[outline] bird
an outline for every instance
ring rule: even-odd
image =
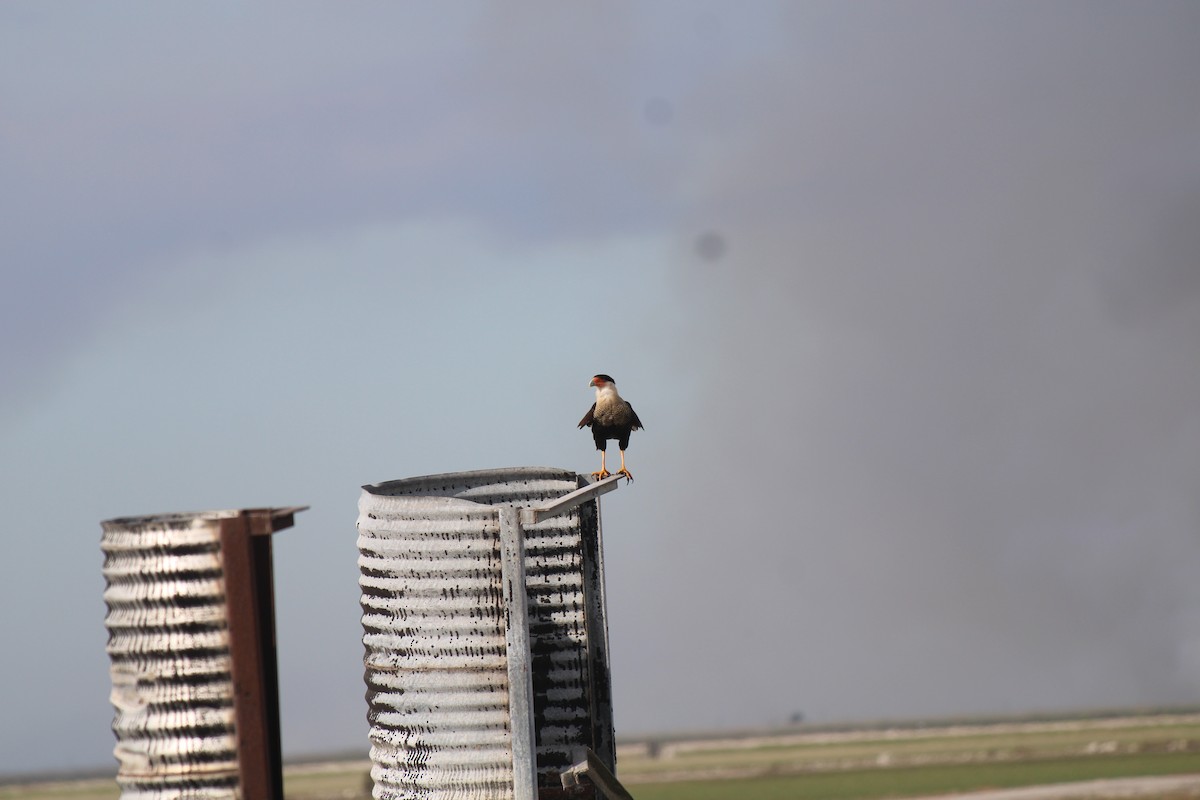
[[[625,465],[625,452],[628,448],[631,432],[645,428],[630,403],[619,395],[614,379],[605,373],[592,376],[589,386],[596,388],[596,401],[579,423],[578,429],[590,425],[596,449],[601,452],[601,469],[590,474],[599,481],[612,475],[606,468],[606,440],[618,440],[622,464],[616,474],[625,476],[629,482],[634,478]]]

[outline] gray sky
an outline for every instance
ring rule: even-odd
[[[99,520],[164,511],[312,504],[275,543],[285,752],[366,751],[354,521],[360,484],[443,471],[530,464],[596,469],[590,438],[574,426],[591,401],[590,375],[612,373],[647,425],[628,453],[637,481],[604,501],[617,732],[779,724],[796,710],[817,721],[1200,702],[1200,24],[1196,3],[689,4],[419,8],[371,3],[175,6],[11,3],[0,6],[0,488],[9,534],[2,622],[0,772],[112,764]]]

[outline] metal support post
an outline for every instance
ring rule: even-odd
[[[274,616],[274,595],[271,533],[293,525],[293,515],[304,508],[246,510],[220,521],[220,536],[228,617],[229,645],[234,696],[235,730],[237,736],[239,779],[242,797],[255,800],[283,800],[283,792],[277,661]]]
[[[608,670],[608,631],[605,616],[604,578],[599,498],[619,487],[622,475],[613,475],[606,479],[589,483],[540,507],[523,509],[518,513],[521,525],[532,525],[581,507],[581,514],[591,518],[591,524],[581,524],[581,557],[584,574],[583,589],[585,603],[591,689],[588,693],[590,706],[592,754],[611,770],[615,769],[616,755],[611,715],[600,715],[598,708],[600,704],[611,704],[611,680]]]
[[[579,784],[578,777],[585,774],[606,800],[633,800],[631,795],[597,755],[588,748],[583,748],[575,755],[578,763],[562,774],[561,781],[564,788],[575,786]]]
[[[535,731],[528,602],[526,591],[524,534],[518,508],[501,507],[499,511],[503,592],[507,653],[514,784],[514,800],[538,800]]]
[[[581,516],[588,521],[581,525],[582,541],[583,590],[585,602],[591,690],[589,694],[592,729],[592,751],[612,772],[616,769],[615,739],[611,711],[604,713],[601,708],[612,709],[611,678],[609,667],[609,637],[607,625],[600,500],[598,496],[580,508]]]
[[[560,497],[547,505],[536,508],[525,509],[520,512],[520,520],[523,525],[531,525],[566,512],[586,502],[618,488],[622,476],[618,474],[597,482],[590,483],[583,487]]]

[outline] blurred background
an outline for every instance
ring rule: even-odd
[[[590,376],[609,372],[645,422],[627,456],[637,480],[603,502],[617,734],[778,726],[790,723],[1200,703],[1200,5],[1193,3],[635,3],[418,6],[376,3],[46,4],[20,0],[0,5],[0,498],[6,529],[0,597],[0,773],[113,766],[99,521],[123,515],[307,503],[313,507],[274,540],[285,755],[367,751],[355,522],[360,484],[438,472],[533,464],[594,471],[599,456],[577,422],[593,401]]]

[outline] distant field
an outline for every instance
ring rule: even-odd
[[[1149,763],[1193,763],[1200,754],[1200,715],[1187,714],[1061,721],[1011,723],[784,734],[689,741],[671,741],[622,747],[617,757],[622,781],[637,782],[707,778],[753,777],[794,773],[866,771],[882,768],[1036,762],[1051,760],[1076,760],[1084,764],[1100,761],[1099,756],[1165,756]]]
[[[991,788],[1005,788],[1108,778],[1193,773],[1200,772],[1200,757],[1183,758],[1156,756],[1119,756],[1099,758],[981,764],[926,766],[804,773],[790,776],[643,784],[630,781],[626,785],[638,800],[849,800],[914,797]]]
[[[618,757],[619,776],[639,800],[715,800],[722,798],[757,800],[789,800],[898,797],[1120,777],[1200,773],[1200,715],[1181,714],[1111,718],[815,733],[660,743],[649,746],[623,748]]]
[[[1200,785],[1200,714],[1186,713],[1078,719],[825,731],[800,729],[751,735],[683,739],[666,737],[621,745],[618,755],[618,775],[638,800],[865,800],[1134,776],[1197,774]],[[369,797],[368,763],[362,761],[286,766],[285,791],[288,800],[346,800]],[[119,795],[114,781],[109,779],[0,786],[0,800],[116,800]]]

